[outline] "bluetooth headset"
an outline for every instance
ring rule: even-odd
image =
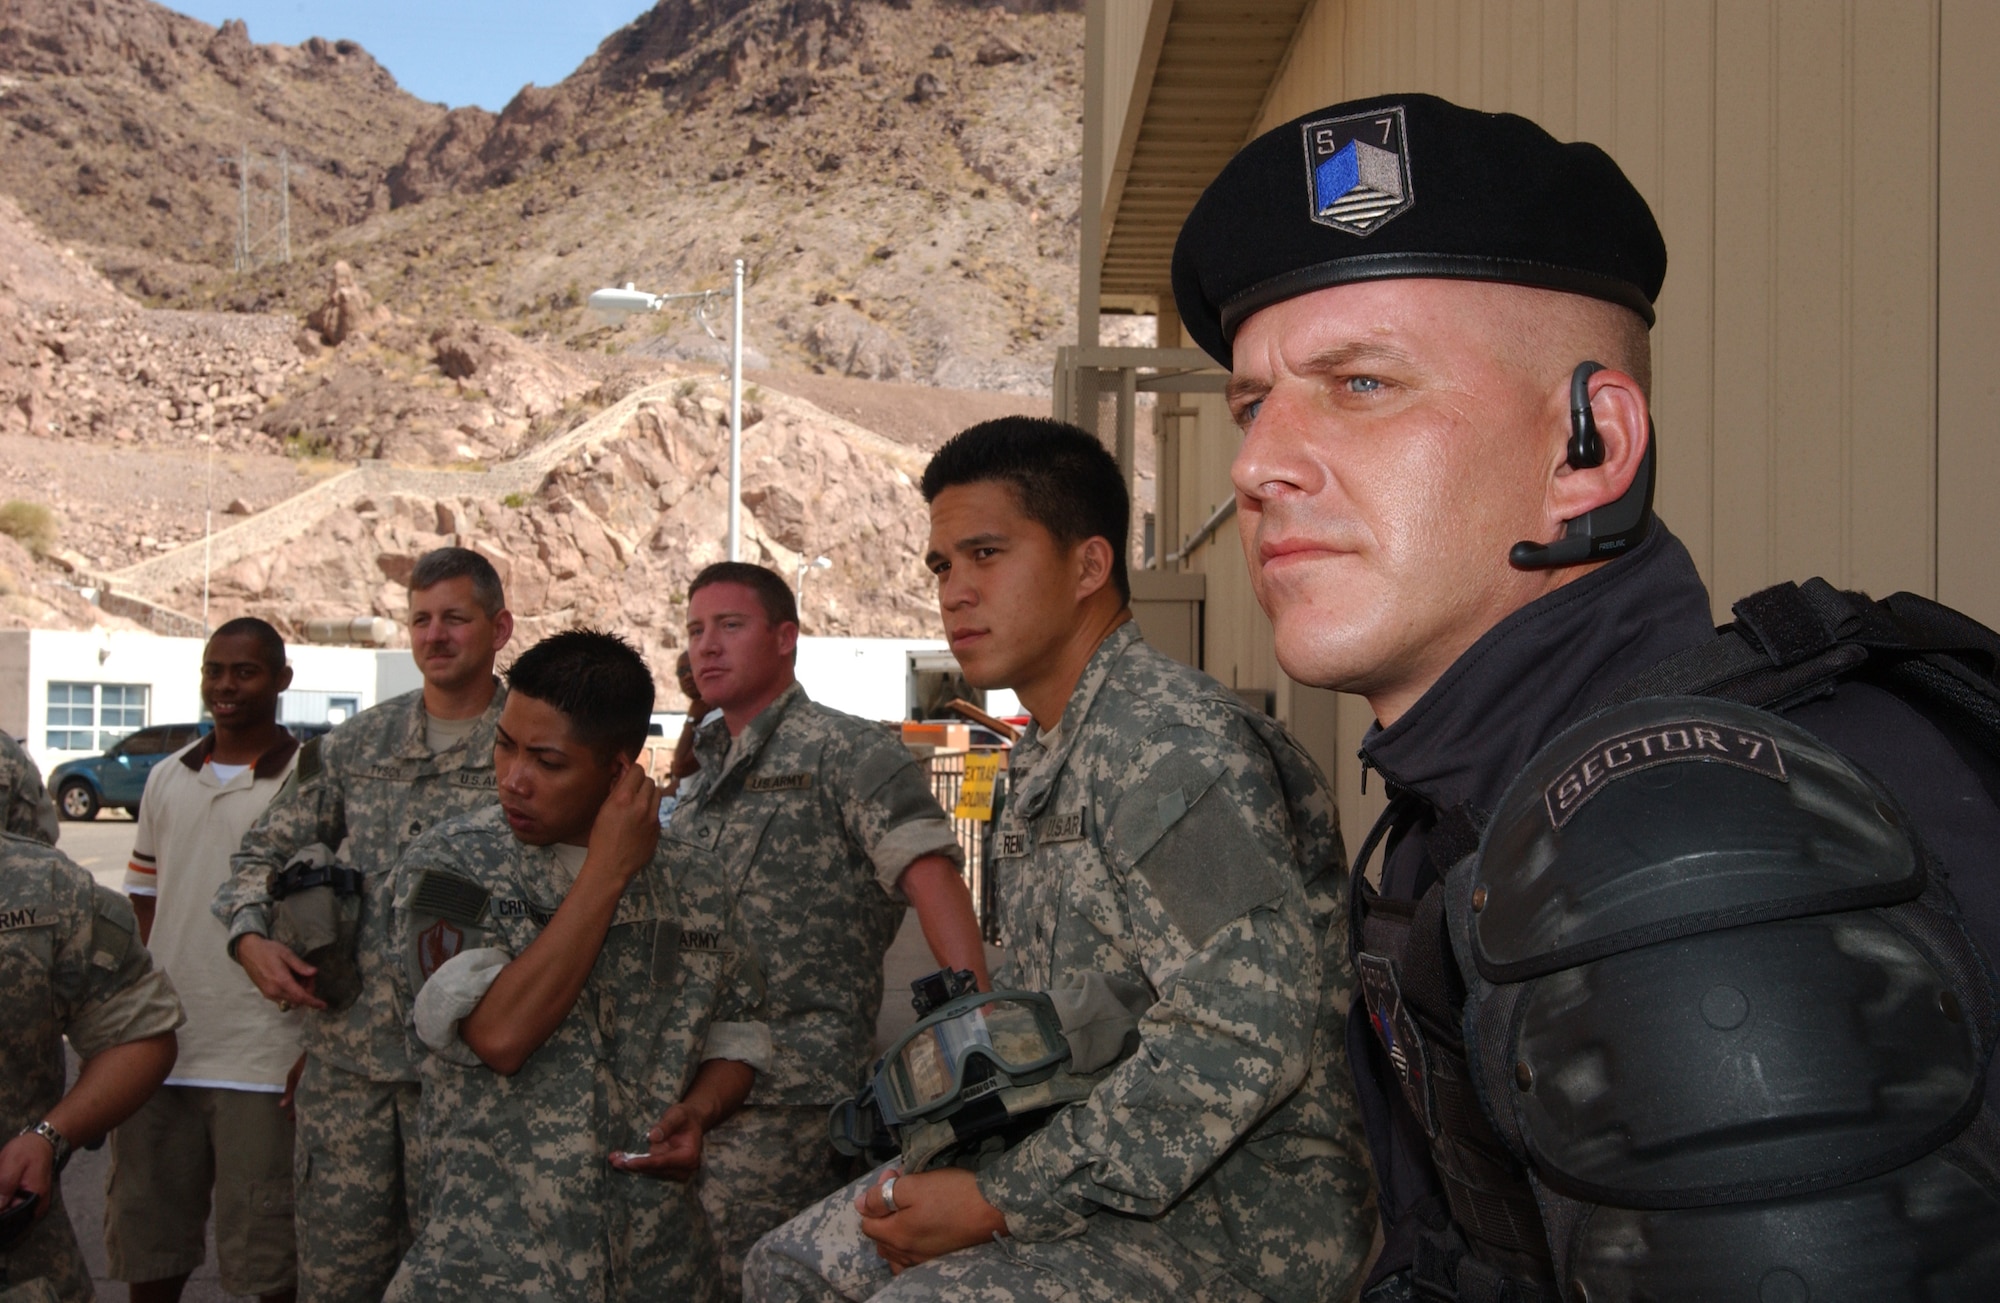
[[[1655,476],[1655,440],[1649,418],[1647,447],[1640,466],[1627,490],[1617,500],[1565,522],[1564,536],[1552,544],[1519,541],[1510,549],[1509,561],[1516,568],[1530,570],[1564,567],[1605,559],[1628,551],[1643,540],[1650,525]],[[1584,361],[1573,370],[1570,385],[1571,435],[1567,448],[1567,464],[1576,470],[1601,466],[1606,452],[1591,409],[1588,381],[1593,374],[1606,368],[1594,361]]]

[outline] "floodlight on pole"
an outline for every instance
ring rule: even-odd
[[[588,305],[592,310],[619,316],[640,312],[658,311],[662,304],[662,297],[637,290],[630,282],[620,288],[606,288],[597,290],[589,296]]]
[[[740,560],[742,348],[745,263],[741,258],[734,260],[732,290],[654,294],[638,290],[632,281],[615,288],[602,288],[591,293],[586,304],[592,310],[617,318],[641,312],[657,312],[671,302],[694,301],[697,320],[709,337],[719,339],[708,317],[708,309],[716,299],[731,298],[733,320],[730,344],[730,440],[727,556],[730,561]]]
[[[795,593],[799,601],[803,603],[803,585],[810,570],[817,569],[822,570],[829,569],[832,563],[829,558],[823,555],[809,560],[801,553],[797,567],[798,573],[795,585]]]

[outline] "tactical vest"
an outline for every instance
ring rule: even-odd
[[[1568,731],[1531,760],[1488,820],[1434,830],[1452,870],[1416,902],[1380,898],[1362,871],[1399,811],[1393,803],[1357,856],[1350,932],[1366,1010],[1403,1098],[1424,1134],[1446,1207],[1422,1210],[1410,1281],[1417,1297],[1464,1300],[1732,1297],[1985,1298],[2000,1275],[2000,1122],[1983,1103],[1985,1073],[2000,1032],[2000,988],[1893,797],[1809,734],[1744,702],[1781,709],[1822,695],[1847,678],[1874,682],[1952,724],[1955,744],[2000,757],[2000,635],[1908,593],[1876,604],[1816,581],[1745,598],[1717,639],[1640,674],[1611,707]]]

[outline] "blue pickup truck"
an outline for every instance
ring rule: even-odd
[[[82,821],[95,819],[103,807],[121,807],[136,817],[148,775],[153,766],[212,730],[209,720],[196,723],[153,725],[132,733],[100,755],[69,761],[54,767],[46,780],[64,819]],[[328,731],[330,724],[292,724],[287,726],[302,742]]]

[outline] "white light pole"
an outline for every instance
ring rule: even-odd
[[[210,631],[209,612],[212,560],[212,520],[214,436],[211,432],[198,436],[198,440],[207,445],[206,454],[204,536],[204,558],[201,619],[206,639]]]
[[[730,368],[730,442],[728,523],[728,559],[732,562],[740,561],[741,438],[742,360],[744,260],[739,258],[734,261],[733,300],[733,320]]]
[[[637,290],[630,281],[620,288],[602,288],[589,295],[587,307],[617,319],[638,312],[656,312],[669,302],[694,300],[697,320],[712,338],[717,338],[706,313],[713,300],[729,296],[733,307],[733,325],[730,346],[730,443],[727,530],[727,554],[730,561],[740,560],[742,346],[745,261],[739,258],[734,261],[732,290],[655,294]]]

